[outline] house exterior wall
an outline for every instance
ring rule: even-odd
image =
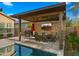
[[[14,34],[14,21],[11,19],[1,14],[0,14],[0,23],[4,23],[4,28],[11,28],[13,30],[11,31]],[[9,24],[9,26],[6,25]],[[9,27],[9,26],[11,26]]]

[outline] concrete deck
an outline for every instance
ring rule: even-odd
[[[38,42],[34,40],[28,38],[22,37],[22,41],[19,41],[18,37],[14,37],[12,38],[8,38],[8,39],[12,40],[16,43],[20,44],[31,47],[35,48],[46,51],[54,53],[58,54],[56,55],[59,56],[63,56],[64,55],[63,52],[64,54],[64,49],[60,50],[59,49],[59,42],[58,41],[56,42],[47,42],[49,43],[43,42]]]
[[[14,42],[10,40],[2,39],[0,39],[0,48],[3,48],[14,44]]]

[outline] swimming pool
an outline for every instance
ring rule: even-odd
[[[15,44],[15,49],[16,53],[15,56],[57,56],[57,54],[52,53],[45,51],[40,50],[38,49],[32,48],[27,46],[27,47],[19,44]]]

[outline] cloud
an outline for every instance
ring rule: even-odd
[[[7,16],[14,15],[12,13],[6,15],[9,15]]]
[[[71,9],[75,8],[74,7],[74,5],[69,8]]]
[[[79,19],[79,16],[77,16],[78,17]]]
[[[3,2],[3,4],[8,6],[12,6],[14,5],[10,2]]]
[[[66,2],[67,5],[71,3],[72,2]]]

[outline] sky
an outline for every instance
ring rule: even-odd
[[[60,2],[0,2],[0,8],[4,9],[3,10],[3,13],[9,15],[11,15],[21,13],[27,11],[33,10],[36,9],[47,6],[57,4]]]
[[[76,2],[69,2],[67,3],[66,4],[66,16],[70,18],[70,20],[74,20],[75,19],[77,15],[74,14],[75,11],[72,11],[71,8],[73,8],[75,6]]]
[[[18,14],[26,11],[27,12],[31,10],[37,9],[43,7],[56,4],[61,3],[59,2],[0,2],[0,8],[4,9],[3,10],[3,13],[7,15],[9,15]],[[75,2],[71,3],[72,2],[66,2],[66,16],[70,17],[70,19],[73,19],[74,17],[73,12],[69,9],[72,8],[75,4]]]

